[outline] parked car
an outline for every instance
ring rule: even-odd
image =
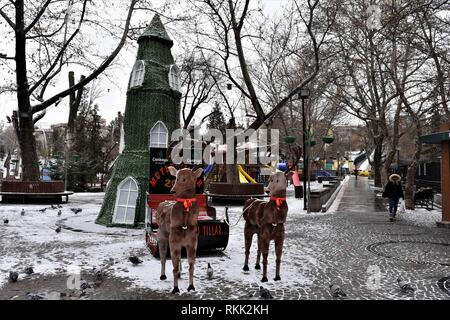
[[[370,171],[366,170],[359,170],[358,174],[359,176],[368,177],[370,176]]]

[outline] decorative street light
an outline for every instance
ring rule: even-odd
[[[306,183],[308,179],[308,162],[309,160],[307,155],[306,146],[306,142],[307,130],[306,126],[305,107],[305,100],[309,98],[310,94],[310,90],[306,88],[300,90],[299,95],[299,99],[303,100],[302,101],[302,112],[303,142],[303,172],[304,194],[304,210],[307,210],[308,206],[306,205],[308,204]]]

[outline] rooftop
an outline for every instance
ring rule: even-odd
[[[168,42],[172,45],[173,43],[166,31],[164,26],[158,14],[155,14],[152,20],[145,30],[141,35],[138,40],[139,43],[142,39],[149,38],[157,38],[164,41]]]

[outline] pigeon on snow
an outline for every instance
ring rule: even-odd
[[[207,271],[207,275],[209,279],[211,279],[213,275],[214,270],[213,269],[210,264],[209,262],[208,264]]]
[[[55,230],[56,233],[60,233],[61,232],[61,228],[59,225]]]
[[[75,214],[79,214],[77,213],[82,212],[82,209],[81,208],[71,208],[71,211],[75,213]]]
[[[93,278],[94,284],[98,286],[99,285],[104,281],[104,275],[102,271],[100,270],[95,271],[95,267],[94,269],[94,273]]]
[[[17,272],[11,271],[9,273],[9,277],[10,281],[14,283],[17,282],[19,275]]]
[[[28,275],[30,275],[34,273],[34,271],[32,267],[28,267],[23,271]]]
[[[7,219],[5,219],[3,220],[4,224],[8,224],[9,222],[9,220]]]
[[[25,215],[25,211],[22,207],[21,214],[21,216],[24,216]]]
[[[61,216],[62,212],[61,210],[58,210],[58,214],[56,215]]]
[[[345,297],[347,296],[344,291],[340,288],[341,287],[335,284],[333,284],[329,286],[331,294],[336,298],[341,297]]]
[[[265,287],[260,286],[260,297],[263,299],[273,299],[273,297],[268,289],[264,288]]]
[[[131,256],[130,258],[129,256],[129,260],[133,265],[137,265],[143,262],[142,260],[135,256]]]
[[[88,282],[84,281],[83,281],[80,286],[81,291],[82,290],[85,290],[92,287],[90,285]]]
[[[52,204],[51,207],[51,208],[55,210],[55,209],[59,208],[57,206]]]
[[[409,292],[413,292],[415,291],[414,287],[403,278],[404,277],[399,276],[397,279],[397,282],[401,290],[406,293]]]
[[[48,208],[45,208],[37,210],[42,213],[45,213],[47,209]]]
[[[27,295],[28,299],[33,300],[42,300],[45,298],[41,296],[40,295],[31,293],[27,293]]]

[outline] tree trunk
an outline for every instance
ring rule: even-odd
[[[20,136],[18,137],[20,146],[22,162],[23,178],[24,181],[38,181],[40,177],[39,163],[36,148],[36,144],[34,134],[34,126],[33,121],[31,116],[28,117],[20,116],[20,122],[19,126],[20,130]]]
[[[401,106],[402,104],[401,99],[397,104],[396,112],[394,117],[393,128],[392,136],[390,140],[389,152],[387,154],[384,165],[384,169],[383,186],[386,183],[391,172],[391,165],[393,162],[397,153],[397,149],[399,146],[399,141],[400,137],[399,133],[400,119],[400,113],[402,109]],[[397,157],[397,168],[399,171],[399,160]]]
[[[374,159],[372,164],[374,175],[374,183],[375,187],[382,187],[382,178],[381,174],[382,168],[382,141],[377,141],[374,152]]]
[[[406,177],[405,190],[405,207],[408,209],[413,210],[415,209],[414,200],[414,193],[415,175],[417,168],[417,164],[414,160],[413,162],[408,168]]]
[[[23,176],[23,181],[38,181],[40,176],[38,158],[36,148],[36,144],[34,134],[34,126],[29,95],[29,87],[27,75],[26,52],[26,40],[24,14],[24,0],[17,0],[15,4],[16,10],[16,26],[15,30],[16,42],[16,57],[15,55],[16,67],[17,97],[18,109],[18,122],[16,128],[16,133],[19,143],[21,152]]]
[[[415,209],[414,200],[414,195],[415,177],[420,158],[422,151],[422,145],[419,140],[422,131],[421,130],[420,123],[417,127],[417,134],[415,144],[415,151],[412,163],[408,168],[407,173],[405,187],[405,207],[408,209],[413,210]]]

